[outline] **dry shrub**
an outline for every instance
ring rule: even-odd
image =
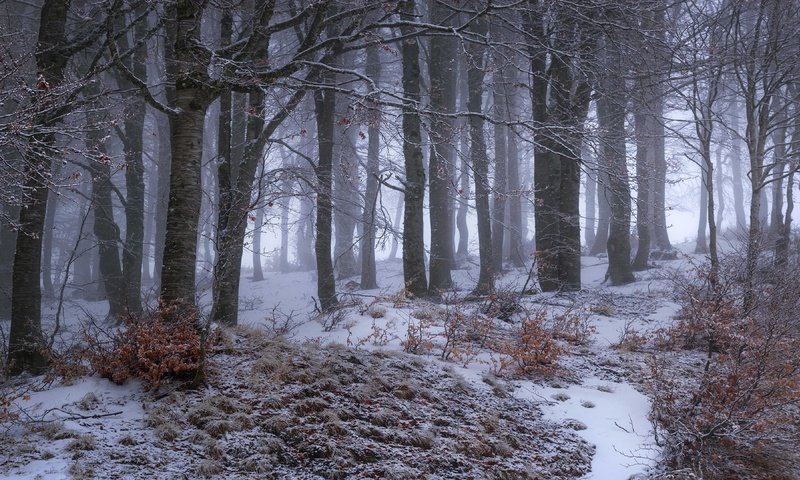
[[[521,323],[513,328],[509,339],[497,342],[492,349],[500,354],[495,360],[494,365],[495,374],[500,375],[510,372],[515,375],[551,374],[558,370],[557,360],[564,353],[563,349],[553,337],[552,332],[544,326],[548,314],[545,309],[541,309],[523,318]]]
[[[123,319],[123,327],[110,334],[110,342],[100,343],[96,337],[86,336],[90,346],[90,362],[101,376],[120,384],[131,378],[143,379],[145,390],[159,387],[166,378],[190,379],[202,374],[205,352],[209,351],[214,339],[198,328],[198,319],[196,313],[181,312],[178,306],[161,307],[161,308],[149,314],[139,317],[130,316]]]
[[[579,311],[570,308],[563,313],[554,317],[552,321],[552,333],[555,338],[564,340],[574,345],[586,345],[596,331],[596,327],[592,323],[590,316],[586,315]]]
[[[697,281],[689,283],[684,289],[683,306],[677,324],[665,333],[672,343],[702,350],[706,360],[695,378],[685,378],[669,369],[665,362],[657,360],[651,362],[652,379],[649,388],[653,400],[652,413],[658,440],[664,444],[668,455],[675,467],[690,467],[704,478],[774,478],[753,476],[753,462],[769,444],[784,441],[785,427],[792,424],[794,416],[793,407],[800,399],[800,338],[795,326],[784,318],[756,310],[745,312],[741,303],[741,295],[734,280],[721,275],[712,277],[706,271],[699,271]]]
[[[621,330],[617,343],[611,345],[613,348],[624,351],[633,352],[641,350],[648,341],[648,336],[635,328],[633,320],[627,320]]]
[[[434,335],[430,329],[435,325],[435,321],[430,319],[419,319],[415,322],[412,318],[409,318],[406,337],[404,340],[401,340],[401,345],[406,353],[421,354],[427,354],[434,348]]]

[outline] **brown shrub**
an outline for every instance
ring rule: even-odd
[[[784,428],[794,422],[792,408],[800,399],[800,337],[791,323],[766,311],[744,311],[734,280],[723,275],[712,277],[701,271],[698,276],[699,282],[694,282],[685,287],[682,309],[675,326],[665,332],[668,342],[702,350],[705,360],[694,379],[677,374],[663,361],[655,359],[651,362],[652,379],[648,387],[653,400],[651,416],[657,429],[657,439],[665,445],[668,456],[676,467],[691,467],[696,473],[708,478],[726,478],[743,475],[750,479],[749,464],[762,448],[781,439],[785,434]]]
[[[544,374],[552,374],[558,369],[557,360],[564,353],[563,349],[553,337],[552,331],[544,327],[547,315],[546,310],[542,309],[524,318],[521,323],[513,328],[510,339],[498,342],[492,349],[500,354],[499,360],[495,364],[495,374],[501,374],[508,371],[517,375]]]
[[[90,345],[90,360],[92,365],[101,376],[120,384],[131,378],[139,378],[145,382],[145,389],[158,388],[165,378],[193,378],[202,373],[205,352],[212,346],[213,339],[198,328],[198,321],[196,313],[179,312],[178,307],[163,307],[143,317],[128,317],[123,319],[123,327],[111,334],[110,343],[101,343],[95,338],[88,338]]]

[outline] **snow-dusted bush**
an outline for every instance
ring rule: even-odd
[[[793,322],[774,314],[777,309],[744,309],[741,292],[734,276],[723,273],[712,275],[707,270],[699,270],[696,280],[684,283],[682,298],[683,307],[674,326],[665,333],[669,345],[701,350],[703,361],[695,376],[678,375],[664,359],[655,358],[651,364],[652,379],[649,388],[652,399],[652,416],[657,434],[674,466],[683,467],[688,466],[705,478],[751,478],[752,463],[762,449],[785,437],[785,427],[793,423],[795,416],[794,407],[800,400],[800,336]],[[768,305],[774,298],[762,303]]]
[[[178,307],[162,307],[157,310],[141,317],[130,316],[123,319],[123,327],[110,334],[109,342],[101,342],[96,337],[87,335],[87,340],[90,345],[89,356],[92,365],[101,376],[120,384],[131,378],[138,378],[144,380],[146,389],[156,388],[167,378],[173,377],[191,379],[202,373],[205,354],[213,343],[213,338],[199,329],[197,315],[178,312]]]

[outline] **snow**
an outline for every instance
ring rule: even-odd
[[[680,308],[670,296],[669,272],[687,268],[687,260],[659,262],[659,268],[637,273],[638,282],[622,287],[608,287],[604,282],[606,258],[583,257],[583,292],[561,296],[542,294],[524,299],[531,304],[565,305],[604,306],[604,312],[590,314],[594,333],[587,345],[570,347],[572,353],[562,363],[568,375],[553,379],[515,379],[513,395],[538,407],[546,419],[574,429],[577,435],[596,446],[591,472],[582,478],[604,480],[625,479],[650,472],[660,459],[648,418],[650,404],[647,396],[640,392],[645,354],[613,349],[626,325],[644,333],[664,327]],[[379,290],[347,292],[341,280],[339,287],[343,302],[351,304],[346,315],[331,326],[332,318],[322,320],[312,315],[317,282],[310,271],[267,275],[267,279],[258,283],[242,277],[240,324],[272,331],[287,330],[287,337],[297,342],[311,341],[323,344],[338,344],[367,351],[401,350],[409,322],[416,322],[415,309],[444,308],[440,305],[412,303],[397,297],[403,283],[401,261],[391,260],[379,262]],[[98,445],[117,445],[122,437],[133,436],[137,443],[153,442],[152,427],[147,427],[145,405],[152,401],[152,393],[145,394],[136,381],[120,386],[91,376],[69,385],[56,385],[30,394],[30,399],[18,399],[13,407],[28,421],[63,421],[64,431],[93,435]],[[68,469],[76,465],[67,447],[71,439],[49,440],[17,426],[6,434],[33,439],[33,453],[12,460],[13,448],[1,448],[0,454],[10,458],[4,464],[0,459],[0,478],[69,478]],[[493,388],[484,381],[492,369],[486,352],[481,352],[469,363],[445,362],[430,354],[426,358],[459,374],[476,389],[487,391]],[[104,304],[70,300],[65,316],[68,331],[79,331],[79,319],[102,315]],[[469,292],[478,274],[474,267],[452,272],[457,289]],[[520,288],[525,282],[526,270],[517,270],[502,278],[500,284]],[[441,326],[431,327],[431,335],[441,332]],[[381,310],[377,319],[369,309]],[[92,394],[98,401],[84,403]],[[377,331],[385,335],[378,341]]]
[[[605,382],[595,377],[584,378],[582,384],[558,388],[537,385],[531,382],[519,382],[520,386],[516,393],[518,397],[541,403],[540,407],[548,419],[560,421],[577,420],[587,428],[578,431],[579,435],[597,447],[592,462],[592,472],[583,478],[600,480],[609,479],[624,479],[646,471],[647,467],[653,465],[656,458],[657,449],[652,440],[651,426],[647,416],[650,409],[650,400],[627,383]]]

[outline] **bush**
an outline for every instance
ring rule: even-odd
[[[197,314],[181,312],[177,306],[161,308],[151,313],[141,317],[130,316],[123,319],[123,327],[112,333],[108,342],[100,343],[95,337],[89,336],[91,364],[100,375],[120,384],[131,378],[139,378],[145,382],[145,390],[159,387],[165,378],[178,378],[187,379],[201,376],[206,353],[212,344],[212,338],[199,328]]]
[[[666,448],[666,453],[676,467],[689,467],[705,478],[755,477],[752,463],[763,447],[778,441],[784,441],[784,428],[793,422],[795,405],[800,399],[800,339],[793,323],[765,311],[743,311],[740,292],[734,279],[721,275],[712,277],[700,270],[697,281],[688,283],[683,293],[683,306],[676,325],[666,332],[666,337],[674,345],[700,349],[705,359],[694,378],[678,375],[665,361],[655,360],[651,363],[652,378],[649,388],[653,400],[652,417],[657,430],[657,438]]]
[[[532,314],[525,317],[520,324],[515,326],[511,332],[510,339],[499,342],[492,349],[501,354],[499,361],[495,362],[495,373],[499,375],[510,370],[514,375],[553,374],[558,368],[557,360],[565,352],[554,338],[552,332],[545,327],[547,312],[544,308]]]

